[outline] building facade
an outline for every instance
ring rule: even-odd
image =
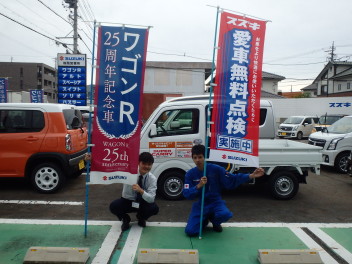
[[[313,82],[312,84],[300,90],[307,91],[311,93],[315,93],[317,97],[341,97],[352,96],[352,62],[329,61]]]
[[[34,63],[12,62],[0,62],[0,77],[8,77],[8,91],[17,93],[26,92],[39,89],[42,90],[48,101],[49,102],[57,102],[57,94],[56,73],[55,69],[45,64],[41,63]]]

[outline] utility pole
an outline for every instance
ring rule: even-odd
[[[330,57],[328,57],[328,59],[330,62],[334,62],[335,60],[335,56],[337,55],[333,52],[337,49],[336,48],[334,45],[334,41],[333,40],[332,46],[329,48],[332,48],[328,51],[328,55],[330,55]]]
[[[73,28],[74,36],[73,34],[74,44],[73,46],[74,50],[74,54],[78,54],[78,33],[77,29],[78,27],[77,18],[78,14],[77,10],[78,6],[78,0],[74,0],[74,19]]]
[[[69,6],[67,7],[72,8],[73,8],[73,19],[71,16],[71,18],[73,21],[73,52],[74,54],[78,54],[79,53],[78,48],[78,10],[78,0],[64,0]]]

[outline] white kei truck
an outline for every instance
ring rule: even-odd
[[[188,170],[195,166],[191,157],[191,149],[194,144],[205,144],[207,125],[207,114],[209,110],[209,96],[189,96],[171,99],[158,106],[143,126],[141,134],[140,152],[147,151],[154,155],[155,161],[151,172],[158,178],[158,191],[165,199],[174,200],[181,199],[185,175]],[[272,102],[265,100],[260,101],[260,129],[259,152],[259,166],[265,170],[265,175],[251,184],[265,183],[274,198],[284,200],[293,198],[299,190],[299,183],[306,183],[306,177],[310,171],[320,175],[320,165],[322,161],[321,147],[314,146],[299,142],[283,139],[275,139],[276,127]],[[214,162],[224,167],[231,173],[242,172],[251,172],[255,169],[234,164],[223,164]]]

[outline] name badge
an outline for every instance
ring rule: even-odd
[[[132,207],[138,209],[139,207],[139,203],[137,202],[132,202]]]

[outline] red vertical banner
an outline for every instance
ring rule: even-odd
[[[93,145],[92,149],[91,172],[90,183],[95,184],[101,184],[120,183],[133,184],[137,182],[138,164],[140,145],[141,119],[141,110],[144,79],[146,55],[148,36],[148,30],[135,28],[103,26],[99,28],[97,66],[97,73],[94,102],[97,106],[94,110],[94,114],[92,140]]]
[[[262,63],[266,22],[225,12],[221,15],[217,61],[216,78],[215,82],[213,107],[210,151],[209,160],[232,163],[254,167],[259,167],[258,148],[260,109],[260,102],[262,71]]]

